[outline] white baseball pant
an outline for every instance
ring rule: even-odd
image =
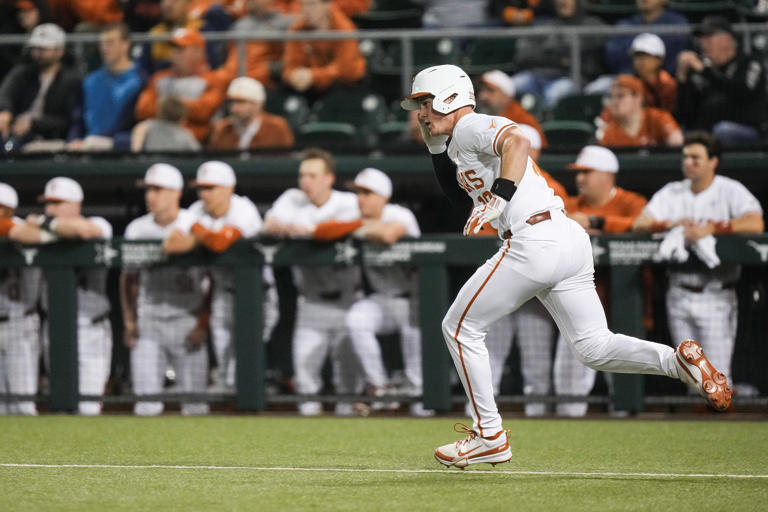
[[[194,315],[171,318],[138,318],[139,339],[131,352],[131,372],[134,392],[139,396],[162,393],[167,365],[170,363],[175,372],[178,384],[177,391],[183,393],[203,393],[207,388],[208,354],[204,345],[191,351],[186,344],[186,336],[195,327],[197,320]],[[137,401],[134,407],[135,415],[148,416],[161,414],[164,408],[163,402]],[[196,403],[186,402],[181,404],[181,414],[186,415],[203,415],[210,411],[207,403]]]
[[[569,395],[588,396],[595,384],[596,371],[581,363],[571,344],[567,343],[562,336],[558,336],[554,365],[554,389],[556,395]],[[588,409],[588,402],[563,402],[556,404],[555,413],[560,416],[579,417],[585,416]]]
[[[524,228],[506,241],[495,255],[479,268],[462,288],[442,322],[444,337],[465,390],[472,405],[474,428],[481,436],[491,436],[501,431],[501,419],[494,400],[491,370],[488,351],[484,342],[489,326],[504,315],[508,315],[534,296],[540,300],[551,314],[564,337],[574,348],[580,361],[593,368],[613,372],[658,374],[678,378],[673,349],[667,346],[612,332],[608,329],[605,314],[594,287],[592,250],[588,235],[577,223],[567,218],[561,210],[551,210],[551,219]]]
[[[701,346],[713,366],[725,374],[729,382],[732,382],[731,367],[737,329],[737,296],[734,289],[712,290],[705,289],[701,292],[693,292],[675,285],[670,285],[666,299],[670,332],[674,341],[679,343],[687,339],[696,340]]]
[[[39,361],[40,351],[40,322],[37,313],[16,318],[12,317],[0,323],[0,394],[36,395],[38,388]],[[34,401],[18,401],[12,400],[7,402],[0,402],[0,414],[37,415],[37,409]]]
[[[110,321],[106,319],[93,323],[90,318],[78,317],[78,344],[79,394],[84,395],[103,395],[110,372],[112,345],[112,334]],[[98,415],[101,411],[102,403],[97,401],[80,401],[78,407],[79,415]]]
[[[422,392],[422,380],[421,334],[419,327],[414,324],[410,298],[391,297],[381,294],[375,294],[357,301],[353,304],[346,316],[346,323],[353,349],[360,363],[365,380],[370,385],[381,388],[389,384],[388,373],[384,365],[380,346],[375,334],[399,332],[407,388],[405,392],[411,396],[420,396]]]
[[[495,396],[500,393],[500,386],[503,375],[503,369],[512,347],[513,337],[517,341],[520,357],[520,364],[523,381],[523,394],[528,395],[548,395],[551,388],[551,349],[555,331],[555,327],[550,315],[538,300],[532,299],[527,302],[511,315],[504,316],[491,325],[486,336],[486,345],[488,350]],[[544,415],[548,409],[545,402],[527,402],[525,406],[525,415],[530,416]]]

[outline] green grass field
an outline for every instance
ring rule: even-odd
[[[513,458],[510,464],[470,466],[468,470],[444,469],[432,457],[434,447],[459,438],[452,430],[454,419],[362,418],[224,417],[186,418],[171,416],[157,418],[44,416],[35,418],[0,418],[0,510],[277,510],[510,510],[577,511],[650,510],[657,512],[768,510],[768,426],[765,422],[713,421],[538,420],[508,419],[504,427],[512,429]]]

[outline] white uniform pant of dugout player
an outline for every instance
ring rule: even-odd
[[[613,333],[608,329],[604,311],[594,287],[592,250],[588,235],[577,223],[567,218],[561,210],[550,210],[551,220],[524,227],[505,242],[496,254],[478,269],[462,288],[443,321],[443,333],[455,365],[472,405],[474,429],[484,436],[493,435],[501,430],[501,418],[495,405],[488,351],[484,342],[487,330],[492,323],[515,310],[535,295],[551,314],[564,337],[573,347],[581,362],[595,369],[614,372],[657,374],[678,378],[672,347]]]
[[[381,294],[375,294],[354,303],[346,316],[346,322],[353,348],[362,368],[366,383],[381,389],[389,385],[389,377],[383,361],[381,348],[375,334],[382,334],[398,332],[400,336],[401,350],[406,380],[405,393],[411,396],[420,396],[422,392],[422,371],[421,334],[415,320],[416,313],[409,298],[392,297]]]
[[[40,350],[40,324],[38,315],[34,313],[19,317],[13,317],[0,321],[0,394],[35,395],[38,389],[38,374]],[[0,414],[37,415],[36,404],[32,401],[18,401],[13,400],[0,402]]]
[[[193,315],[168,318],[139,317],[138,323],[139,337],[136,345],[131,352],[131,372],[134,391],[137,395],[162,394],[168,363],[173,367],[177,381],[177,393],[204,393],[207,385],[208,355],[205,345],[191,349],[187,346],[186,337],[196,324],[197,320]],[[134,408],[135,414],[147,416],[161,414],[164,407],[162,402],[137,401]],[[200,415],[209,413],[208,403],[192,403],[184,402],[181,406],[181,414],[186,415]]]

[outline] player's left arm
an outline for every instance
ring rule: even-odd
[[[197,242],[209,249],[215,252],[222,252],[228,249],[231,245],[242,237],[242,232],[237,227],[230,225],[225,226],[216,231],[206,228],[198,222],[192,225],[191,232]]]
[[[712,234],[726,234],[731,233],[758,234],[764,232],[764,220],[761,214],[757,212],[752,212],[725,222],[708,223],[708,229],[712,230]]]
[[[383,222],[379,220],[364,220],[363,226],[356,231],[355,235],[370,241],[389,244],[394,243],[407,234],[407,228],[402,222]]]

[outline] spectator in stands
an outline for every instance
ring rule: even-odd
[[[635,218],[641,213],[646,201],[644,197],[616,186],[615,178],[619,170],[619,163],[614,153],[606,148],[592,145],[584,147],[580,152],[575,162],[567,167],[574,172],[578,195],[563,198],[569,218],[577,222],[591,234],[622,233],[629,231]],[[594,385],[596,372],[579,362],[569,347],[562,339],[558,339],[554,365],[554,386],[556,395],[588,395]],[[587,402],[574,402],[570,403],[557,403],[556,410],[558,415],[577,417],[586,414],[588,406]],[[596,288],[601,301],[605,307],[609,306],[608,295],[608,284],[609,272],[599,267],[595,274]]]
[[[73,30],[79,32],[95,32],[99,31],[101,27],[123,21],[123,13],[120,0],[70,0],[67,3],[67,10],[62,14],[71,18],[70,22]],[[71,26],[65,23],[64,27],[68,28]]]
[[[107,270],[104,266],[77,269],[75,279],[77,286],[77,319],[72,319],[77,327],[78,347],[78,383],[80,395],[103,395],[110,372],[112,345],[112,331],[109,317],[110,305],[106,292]],[[113,231],[111,224],[102,217],[83,217],[82,212],[83,190],[76,181],[66,177],[55,177],[47,182],[41,200],[45,205],[45,214],[29,214],[25,223],[14,227],[10,234],[10,239],[27,244],[45,244],[60,240],[78,240],[111,239]],[[81,400],[78,405],[80,415],[98,415],[101,411],[101,401]],[[44,327],[44,347],[50,346],[49,329]],[[47,307],[44,300],[42,306]]]
[[[712,235],[736,233],[755,234],[764,232],[763,210],[759,202],[745,186],[736,180],[716,174],[720,159],[720,148],[717,140],[708,133],[695,131],[687,134],[682,150],[682,172],[686,179],[669,183],[655,193],[632,227],[635,232],[668,232],[659,248],[658,259],[681,263],[689,259],[689,250],[695,253],[699,260],[683,266],[668,267],[667,311],[672,339],[695,339],[707,353],[709,359],[732,383],[731,360],[735,344],[738,309],[735,287],[740,276],[740,266],[732,263],[722,264],[716,252],[716,240]]]
[[[38,24],[49,22],[47,1],[43,0],[11,0],[0,3],[0,35],[9,34],[29,34]],[[21,61],[22,55],[17,46],[13,45],[1,45],[0,50],[0,77],[4,77],[14,65]]]
[[[519,124],[525,124],[534,127],[538,133],[541,141],[541,145],[546,146],[546,138],[537,119],[520,104],[515,98],[515,83],[507,74],[499,70],[493,70],[485,73],[481,76],[480,85],[478,93],[478,111],[485,114],[502,116],[514,121]]]
[[[283,62],[283,43],[279,41],[248,41],[245,45],[245,61],[242,67],[245,75],[259,81],[268,86],[281,80]],[[286,32],[294,22],[294,16],[283,13],[277,9],[275,0],[248,0],[248,15],[236,21],[232,27],[233,31],[241,33],[256,34],[264,32]],[[229,49],[228,59],[223,66],[229,76],[234,77],[241,74],[238,52],[238,45],[232,44]]]
[[[78,109],[80,104],[80,76],[76,71],[63,65],[62,60],[65,49],[65,33],[61,28],[53,24],[43,24],[37,26],[32,32],[27,44],[32,55],[33,63],[16,65],[5,78],[0,86],[0,142],[7,151],[15,151],[25,143],[34,139],[65,139],[69,131],[72,113]]]
[[[263,108],[266,97],[266,92],[262,84],[252,78],[246,77],[239,77],[231,82],[227,91],[227,98],[229,105],[230,115],[216,123],[213,129],[210,142],[208,147],[212,149],[238,149],[245,150],[255,148],[272,148],[289,147],[294,144],[294,138],[289,125],[285,119],[279,116],[264,112]]]
[[[688,21],[683,15],[665,8],[669,0],[636,0],[638,13],[629,17],[617,21],[616,26],[672,25],[677,25],[683,27],[688,25]],[[605,56],[608,72],[612,74],[627,74],[632,72],[632,60],[628,58],[629,52],[633,39],[632,35],[620,35],[607,40],[605,47]],[[664,67],[669,73],[674,73],[678,54],[688,45],[688,35],[684,34],[668,34],[660,36],[666,48]]]
[[[210,130],[210,121],[212,116],[222,103],[226,86],[220,74],[210,70],[205,62],[204,50],[205,42],[201,34],[196,30],[184,29],[177,29],[172,40],[173,52],[173,63],[170,69],[157,72],[151,78],[150,82],[139,97],[136,108],[136,120],[143,120],[157,116],[158,100],[164,96],[176,96],[184,102],[187,108],[187,114],[182,124],[193,133],[199,142],[204,142]]]
[[[534,25],[550,27],[551,33],[546,36],[520,37],[517,42],[514,61],[522,70],[513,76],[517,92],[534,94],[543,97],[543,103],[546,108],[551,108],[564,96],[580,92],[579,87],[571,77],[571,41],[557,28],[579,26],[583,27],[604,25],[602,21],[596,17],[585,15],[582,11],[579,0],[554,0],[556,16],[538,17],[534,20]],[[601,74],[603,67],[601,55],[602,41],[599,37],[582,37],[581,61],[582,81],[589,81]]]
[[[530,25],[541,7],[541,0],[491,0],[490,5],[491,14],[495,18],[500,20],[506,25],[518,27]]]
[[[201,150],[201,145],[191,132],[181,124],[187,113],[187,108],[183,101],[173,96],[165,96],[160,98],[158,107],[157,118],[147,119],[137,124],[132,131],[131,138],[131,151],[135,152],[150,151],[172,151],[176,152],[197,151]]]
[[[104,150],[125,150],[129,148],[135,105],[145,81],[140,69],[131,59],[129,55],[131,44],[129,27],[122,22],[102,27],[100,34],[100,52],[103,65],[100,69],[88,75],[83,82],[83,107],[81,136],[85,135],[85,140],[75,139],[69,143],[68,149],[75,151]]]
[[[643,106],[644,96],[644,87],[641,79],[628,75],[619,75],[611,88],[608,106],[610,113],[610,120],[605,127],[600,143],[605,146],[680,146],[683,141],[683,135],[677,123],[669,112],[655,108]]]
[[[359,50],[356,40],[335,40],[333,41],[292,41],[285,44],[283,79],[287,85],[298,91],[303,92],[311,89],[315,92],[323,91],[337,83],[353,83],[361,79],[365,72],[366,63]],[[329,0],[302,0],[300,18],[291,28],[291,32],[333,30],[334,31],[354,31],[356,26]]]
[[[709,16],[703,19],[696,32],[701,48],[700,54],[690,51],[681,52],[678,59],[677,76],[678,84],[678,117],[686,129],[702,129],[711,130],[713,134],[723,145],[756,142],[768,128],[768,102],[766,98],[766,70],[760,59],[746,54],[739,47],[731,26],[725,18],[718,16]]]
[[[490,17],[489,0],[412,0],[414,3],[424,5],[422,20],[423,27],[433,29],[459,27],[476,27],[500,24],[500,20],[496,21]]]

